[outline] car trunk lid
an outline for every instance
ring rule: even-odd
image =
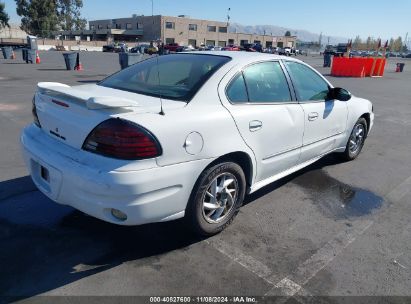
[[[110,118],[121,118],[135,114],[149,113],[158,114],[160,111],[160,99],[156,97],[147,96],[99,86],[95,84],[72,87],[58,83],[39,83],[35,98],[36,111],[43,131],[48,135],[74,148],[81,149],[86,138],[95,127],[102,122]],[[187,103],[168,100],[164,104],[164,108],[165,112],[184,107]]]

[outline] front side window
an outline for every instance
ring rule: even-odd
[[[250,103],[262,103],[285,102],[289,102],[292,100],[288,84],[281,66],[279,62],[263,62],[247,67],[243,72]]]
[[[98,84],[101,86],[152,96],[175,100],[188,101],[192,98],[206,81],[222,66],[230,60],[230,58],[221,56],[188,54],[177,54],[175,55],[162,56],[146,60],[131,66],[107,78]]]
[[[285,64],[286,65],[294,85],[295,91],[296,89],[297,96],[300,101],[322,101],[326,100],[329,92],[329,86],[327,82],[314,71],[310,68],[300,63],[296,62],[286,61]]]

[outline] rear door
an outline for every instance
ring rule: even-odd
[[[227,84],[220,93],[226,100],[225,104],[232,115],[242,136],[246,143],[254,152],[257,162],[257,170],[256,183],[286,170],[296,165],[298,161],[301,147],[304,129],[304,113],[301,106],[297,103],[289,87],[287,79],[280,61],[265,61],[247,66],[240,72],[235,75],[228,75],[229,79]]]
[[[326,80],[310,67],[302,63],[293,61],[285,61],[284,63],[289,73],[295,89],[296,95],[304,112],[304,122],[305,128],[301,158],[300,162],[305,162],[331,151],[336,148],[338,140],[346,130],[348,113],[347,103],[343,101],[333,100],[328,99],[328,94],[330,85]]]

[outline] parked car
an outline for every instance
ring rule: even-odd
[[[178,43],[172,43],[164,45],[164,49],[165,49],[171,52],[176,52],[177,50],[180,46]]]
[[[145,49],[145,53],[149,54],[150,55],[158,53],[159,50],[157,46],[156,46],[152,43],[149,44],[151,45],[147,46],[149,47]]]
[[[279,48],[281,47],[277,48],[276,52],[278,53],[276,54],[283,55],[288,55],[285,49],[283,48]]]
[[[117,43],[115,44],[111,44],[103,46],[103,52],[113,52],[117,53],[122,52],[127,52],[128,48],[126,44],[124,43]]]
[[[222,48],[222,51],[240,51],[240,47],[239,47],[235,45],[230,44]]]
[[[114,44],[110,44],[108,45],[104,45],[103,48],[103,52],[115,52],[115,48]]]
[[[262,52],[263,49],[261,45],[259,44],[253,43],[251,44],[246,44],[243,46],[245,51],[250,52]]]
[[[39,83],[33,99],[33,123],[24,129],[21,136],[24,157],[34,183],[47,196],[58,203],[71,206],[99,219],[119,225],[136,225],[184,218],[189,228],[202,235],[212,235],[221,231],[230,224],[239,210],[245,196],[311,164],[330,153],[337,152],[347,161],[357,158],[373,125],[374,118],[373,107],[370,101],[352,96],[347,90],[335,87],[317,71],[300,60],[274,55],[240,52],[193,52],[167,55],[145,60],[121,71],[98,83],[71,87],[60,83]]]

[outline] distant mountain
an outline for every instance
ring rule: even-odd
[[[258,25],[252,26],[248,25],[244,25],[237,23],[231,23],[229,29],[230,32],[234,32],[263,35],[264,34],[278,36],[282,36],[287,32],[285,31],[290,31],[292,35],[296,35],[299,40],[305,42],[318,42],[319,40],[320,34],[316,34],[305,30],[299,30],[288,28],[271,25]],[[330,44],[335,44],[347,42],[349,38],[330,36]],[[323,35],[322,42],[323,45],[328,44],[328,36]]]

